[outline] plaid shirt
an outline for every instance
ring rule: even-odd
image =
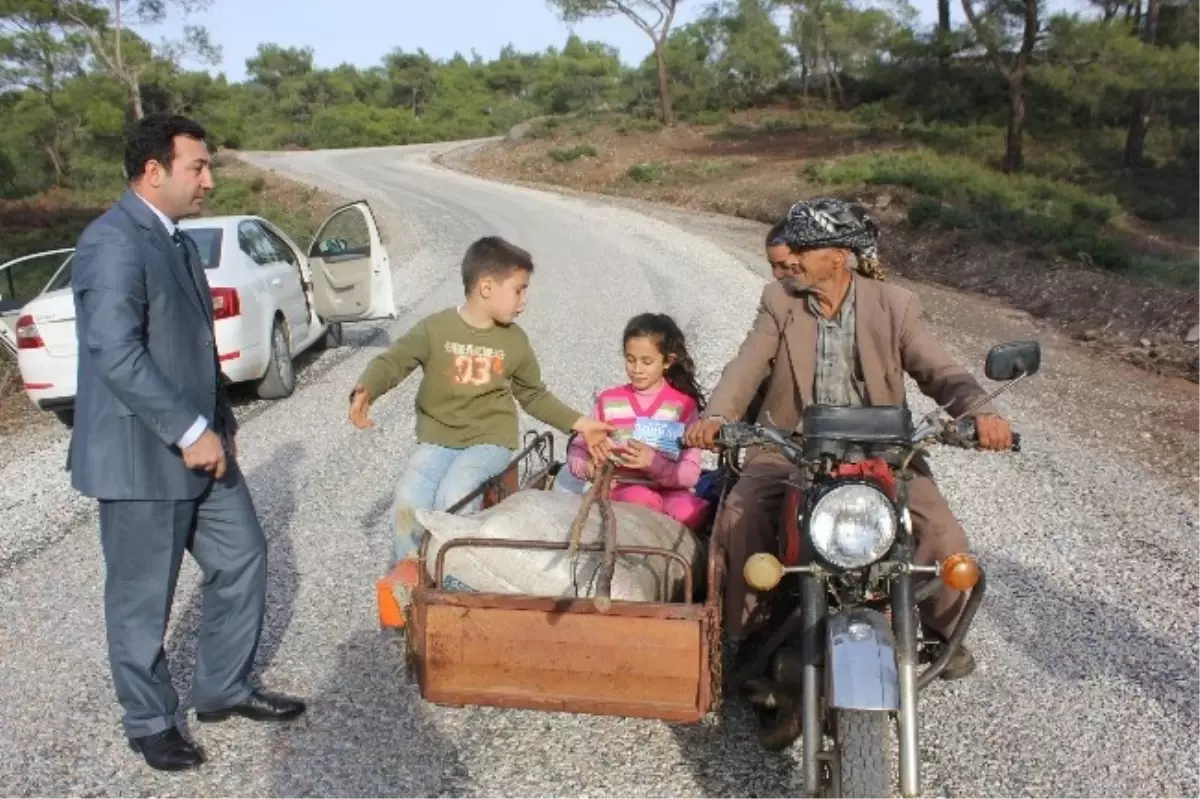
[[[816,296],[809,292],[806,303],[818,322],[818,333],[813,394],[814,404],[840,406],[862,406],[865,393],[863,383],[858,377],[854,294],[853,283],[838,314],[832,319],[825,318],[820,312]]]

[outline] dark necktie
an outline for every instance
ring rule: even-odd
[[[179,252],[187,269],[192,285],[201,301],[201,305],[204,306],[203,295],[199,281],[195,271],[195,266],[188,247],[181,231],[178,228],[172,233],[171,238]]]
[[[178,249],[191,278],[192,284],[201,300],[202,307],[205,305],[199,277],[196,272],[192,256],[181,231],[177,228],[170,237]],[[223,394],[224,390],[220,377],[221,373],[218,351],[214,340],[212,350],[214,364],[218,378],[217,383],[218,394]],[[225,428],[225,421],[218,412],[212,422],[214,431],[224,438]]]

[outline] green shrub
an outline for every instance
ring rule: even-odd
[[[701,126],[713,126],[726,124],[729,119],[729,112],[725,110],[704,110],[698,112],[692,116],[690,121],[694,124]]]
[[[915,193],[907,218],[916,226],[935,222],[948,229],[974,230],[993,242],[1017,242],[1050,248],[1064,255],[1113,271],[1134,271],[1149,275],[1158,272],[1163,280],[1174,284],[1195,285],[1196,275],[1190,264],[1150,260],[1136,255],[1117,238],[1109,227],[1121,210],[1116,196],[1092,192],[1078,185],[1030,174],[1007,175],[965,157],[940,155],[927,149],[906,152],[869,154],[830,161],[807,163],[799,172],[801,177],[822,186],[886,185],[907,187]]]
[[[598,153],[596,149],[592,145],[585,143],[581,143],[570,147],[551,149],[548,153],[551,159],[559,163],[564,163],[576,160],[582,157],[596,157]]]
[[[636,164],[630,167],[627,171],[628,177],[637,182],[644,183],[652,183],[660,181],[666,172],[666,165],[653,161]]]

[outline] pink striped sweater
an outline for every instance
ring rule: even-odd
[[[697,406],[695,400],[664,382],[658,391],[637,392],[630,384],[609,388],[599,395],[592,417],[612,423],[618,429],[612,436],[614,442],[621,443],[628,440],[638,416],[690,424],[697,419]],[[649,479],[658,487],[664,489],[690,489],[698,481],[701,470],[701,453],[699,449],[685,447],[677,463],[657,452],[650,467],[646,472],[617,469],[615,479],[633,478],[639,482]],[[576,437],[568,453],[568,467],[575,476],[584,479],[589,456],[582,438]]]

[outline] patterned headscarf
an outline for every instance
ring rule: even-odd
[[[858,271],[865,276],[876,279],[883,279],[886,273],[880,263],[877,246],[879,228],[860,206],[850,204],[835,198],[816,198],[795,203],[789,210],[784,221],[786,239],[789,246],[797,249],[832,248],[847,248],[856,255]]]

